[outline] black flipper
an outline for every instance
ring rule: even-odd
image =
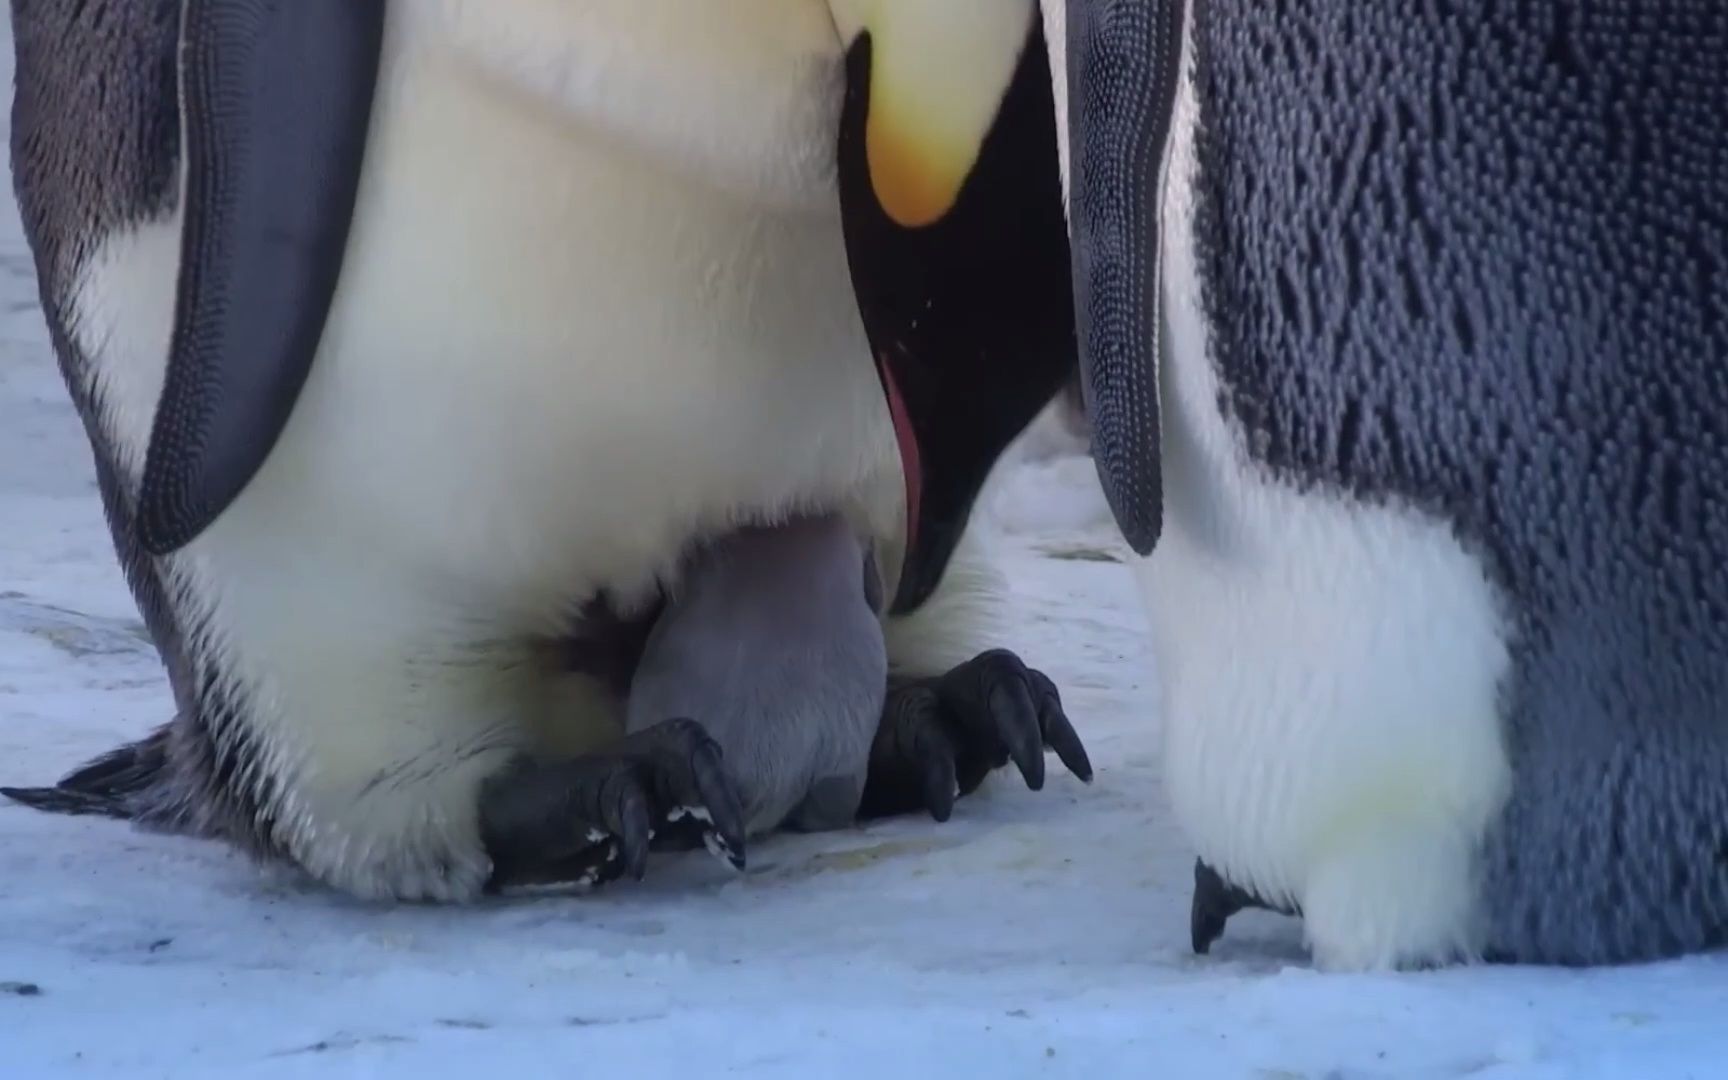
[[[1092,424],[1093,453],[1103,489],[1123,536],[1139,555],[1150,554],[1162,527],[1161,431],[1158,371],[1160,325],[1159,206],[1181,54],[1185,0],[1070,0],[1066,11],[1070,158],[1070,223],[1075,304],[1085,402]]]
[[[122,746],[91,761],[64,777],[54,787],[36,788],[0,787],[0,795],[26,806],[46,812],[75,815],[91,815],[125,819],[137,818],[136,798],[151,788],[167,766],[167,747],[170,728],[164,725],[141,740]]]
[[[386,0],[187,0],[181,61],[187,171],[181,268],[168,368],[149,446],[137,518],[140,541],[151,554],[165,554],[190,542],[212,523],[249,484],[284,429],[320,342],[341,269],[357,194],[382,46]]]

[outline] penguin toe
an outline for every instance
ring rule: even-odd
[[[1045,780],[1044,753],[1049,749],[1077,777],[1089,783],[1093,775],[1090,759],[1064,708],[1054,682],[1006,649],[994,649],[979,655],[933,681],[942,710],[956,733],[961,750],[962,794],[975,789],[988,771],[1013,762],[1029,788],[1040,791]]]
[[[742,802],[724,768],[718,744],[694,721],[676,718],[632,734],[612,751],[553,763],[521,759],[482,786],[480,811],[483,839],[493,863],[492,889],[529,885],[600,885],[626,876],[641,881],[651,851],[675,851],[703,847],[740,870],[745,864],[745,819]]]
[[[1194,889],[1191,902],[1191,947],[1196,954],[1205,955],[1224,932],[1229,919],[1243,910],[1254,909],[1285,915],[1300,915],[1294,905],[1278,902],[1270,902],[1224,879],[1217,871],[1198,858],[1194,868]]]
[[[1213,943],[1223,935],[1229,918],[1243,908],[1230,889],[1214,869],[1197,858],[1194,869],[1194,889],[1191,902],[1191,947],[1196,954],[1207,955]]]
[[[881,723],[875,736],[859,816],[868,819],[927,810],[937,822],[947,822],[961,787],[957,775],[957,751],[935,689],[922,681],[889,692]]]
[[[1065,712],[1055,683],[1007,650],[990,650],[938,677],[910,681],[890,689],[872,752],[861,816],[876,817],[927,809],[937,821],[947,821],[957,798],[974,792],[990,772],[1013,763],[1030,790],[1041,790],[1045,781],[1045,753],[1052,750],[1067,769],[1085,782],[1092,780],[1092,767],[1083,744]]]
[[[649,787],[654,813],[654,848],[658,850],[682,850],[700,846],[737,869],[745,868],[746,817],[741,796],[724,766],[721,747],[696,720],[675,717],[627,737],[621,754],[635,761]]]

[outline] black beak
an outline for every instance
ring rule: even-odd
[[[886,214],[871,184],[865,142],[872,46],[867,34],[856,39],[847,57],[848,83],[838,147],[839,181],[849,261],[861,312],[899,437],[908,499],[907,549],[892,612],[899,615],[917,608],[934,592],[969,519],[979,491],[1004,450],[1058,392],[1077,361],[1067,231],[1063,210],[1051,76],[1040,20],[1034,17],[1021,58],[975,164],[949,210],[933,223],[910,229]]]

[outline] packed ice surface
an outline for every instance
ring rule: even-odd
[[[1710,958],[1594,973],[1510,968],[1348,978],[1311,972],[1296,924],[1267,916],[1239,916],[1211,957],[1193,957],[1186,944],[1192,855],[1169,824],[1158,780],[1159,743],[1142,610],[1086,461],[1043,433],[1002,476],[984,512],[1017,601],[1005,641],[1058,680],[1098,770],[1090,787],[1054,769],[1042,794],[1000,776],[944,825],[911,818],[856,831],[759,843],[742,877],[701,855],[656,862],[648,880],[585,897],[497,901],[462,910],[361,905],[253,866],[213,844],[144,834],[110,821],[50,817],[0,804],[0,1078],[262,1076],[1116,1076],[1292,1078],[1445,1077],[1722,1077],[1728,1057],[1728,961]],[[166,718],[166,685],[109,549],[82,431],[54,368],[17,219],[8,200],[0,216],[0,784],[42,782]]]

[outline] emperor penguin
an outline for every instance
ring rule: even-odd
[[[1417,5],[1321,0],[1072,0],[1044,5],[1058,70],[1080,357],[1099,479],[1136,560],[1162,678],[1164,759],[1173,812],[1198,849],[1193,945],[1204,953],[1233,911],[1250,904],[1298,914],[1319,966],[1357,971],[1478,960],[1578,965],[1647,961],[1721,946],[1728,931],[1728,8],[1716,3],[1463,0]]]
[[[45,788],[8,790],[19,802],[225,839],[361,898],[460,901],[516,883],[598,883],[643,872],[649,850],[703,845],[742,867],[748,838],[776,828],[834,828],[871,815],[921,811],[946,819],[956,799],[1011,762],[1036,790],[1049,749],[1084,780],[1092,769],[1051,679],[992,642],[1000,584],[966,526],[996,456],[1059,389],[1075,355],[1051,81],[1034,0],[726,0],[15,0],[14,182],[55,350],[88,434],[116,552],[166,666],[177,709],[172,722]]]

